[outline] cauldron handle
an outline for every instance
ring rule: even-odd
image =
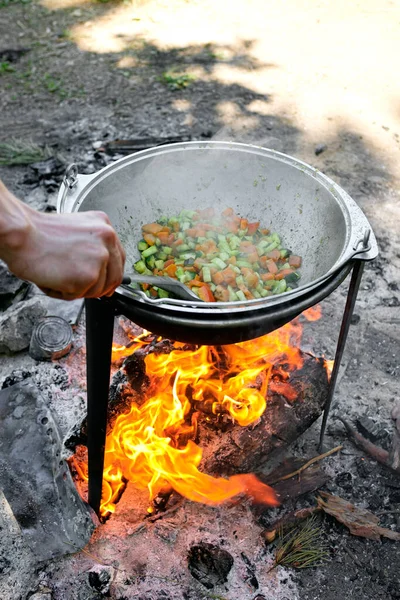
[[[87,431],[88,443],[88,502],[95,512],[99,515],[102,491],[104,459],[107,423],[107,413],[109,393],[111,358],[115,310],[112,303],[106,299],[86,299],[85,303],[86,315],[86,353],[87,375]]]

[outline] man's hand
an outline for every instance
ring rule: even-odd
[[[125,252],[107,216],[101,212],[88,212],[60,215],[41,213],[33,210],[17,200],[10,192],[0,185],[0,209],[4,209],[3,214],[3,235],[0,227],[0,258],[4,259],[10,269],[17,277],[31,281],[51,296],[69,300],[82,297],[99,297],[105,295],[111,295],[122,280],[125,260]]]

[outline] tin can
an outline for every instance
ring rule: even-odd
[[[72,346],[73,331],[69,323],[63,318],[55,316],[46,316],[36,323],[32,333],[29,351],[30,356],[37,360],[53,360],[58,359],[68,354]]]

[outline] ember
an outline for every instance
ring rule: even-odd
[[[151,500],[160,493],[173,489],[191,500],[208,504],[218,504],[245,492],[257,502],[273,505],[278,504],[275,492],[251,474],[234,475],[228,479],[213,477],[197,470],[202,458],[202,449],[195,443],[198,415],[206,413],[210,418],[225,414],[234,422],[243,427],[256,422],[265,411],[268,385],[279,386],[279,391],[290,403],[297,399],[297,392],[288,381],[289,373],[303,367],[303,357],[299,348],[302,330],[301,322],[297,319],[272,333],[251,341],[225,346],[211,346],[189,347],[176,341],[168,354],[151,352],[144,357],[146,376],[150,379],[144,396],[139,402],[132,397],[129,411],[119,415],[107,437],[106,445],[101,513],[104,517],[113,512],[126,482],[130,481],[140,489],[148,488]],[[143,348],[148,347],[155,337],[145,332],[126,346],[113,346],[113,364]],[[282,381],[270,381],[272,367],[278,365]],[[306,319],[315,320],[320,313],[317,308],[305,312]],[[85,477],[80,467],[80,475]]]

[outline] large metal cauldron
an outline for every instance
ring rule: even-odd
[[[170,299],[154,300],[121,285],[112,299],[116,308],[140,325],[154,332],[177,340],[209,344],[232,343],[260,336],[281,326],[332,292],[344,279],[356,260],[372,260],[378,253],[375,238],[366,217],[346,192],[319,171],[300,161],[275,151],[249,145],[224,142],[189,142],[163,146],[143,151],[117,161],[93,175],[78,175],[72,170],[60,190],[58,210],[62,212],[101,210],[108,214],[127,251],[127,272],[138,258],[136,245],[141,236],[141,225],[156,220],[162,215],[173,216],[183,209],[195,209],[213,206],[218,211],[230,206],[239,214],[251,221],[260,220],[262,225],[278,232],[283,238],[285,246],[303,257],[301,285],[291,292],[245,303],[200,303]]]

